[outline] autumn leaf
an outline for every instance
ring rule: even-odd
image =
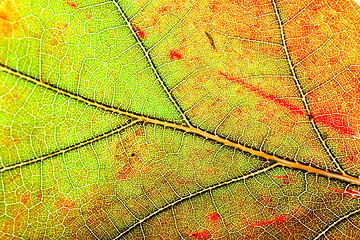
[[[353,0],[287,0],[190,0],[126,1],[68,0],[54,1],[0,0],[0,239],[360,239],[360,134],[359,130],[360,106],[360,7]]]

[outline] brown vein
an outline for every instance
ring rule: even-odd
[[[284,166],[301,170],[340,180],[354,184],[360,185],[360,179],[345,174],[341,174],[330,172],[310,166],[300,163],[288,160],[263,152],[263,151],[254,149],[218,136],[197,128],[185,126],[170,122],[153,118],[143,116],[123,111],[82,97],[50,85],[50,84],[44,82],[30,77],[0,65],[0,70],[14,75],[56,92],[98,108],[103,110],[126,115],[137,120],[136,122],[145,122],[163,126],[183,131],[188,133],[195,134],[204,138],[209,139],[254,155],[279,163]],[[23,166],[29,164],[29,162],[24,162]],[[7,170],[15,167],[9,166],[8,165]],[[7,171],[2,168],[1,172]],[[74,150],[76,147],[72,147]]]

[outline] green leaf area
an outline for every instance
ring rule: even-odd
[[[360,83],[360,7],[353,1],[309,0],[107,0],[0,0],[0,239],[309,239],[360,239],[360,160],[359,155]]]

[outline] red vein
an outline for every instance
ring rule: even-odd
[[[291,113],[302,116],[306,116],[306,112],[295,105],[290,103],[285,100],[278,98],[274,95],[266,92],[260,88],[253,85],[249,83],[246,83],[243,79],[237,78],[233,78],[226,74],[220,71],[220,75],[224,76],[224,77],[233,82],[239,83],[251,91],[255,93],[264,99],[266,99],[272,101],[281,106],[289,110],[290,110]]]
[[[329,188],[324,188],[332,191],[334,191],[341,194],[342,195],[347,195],[353,197],[360,197],[360,191],[353,189],[344,190]]]
[[[271,220],[259,222],[254,223],[249,226],[266,226],[271,224],[275,222],[283,223],[287,221],[286,220],[285,216],[281,216],[277,217]]]
[[[291,182],[297,183],[298,181],[296,178],[296,176],[289,174],[288,174],[284,176],[269,176],[273,178],[278,178],[285,179]]]

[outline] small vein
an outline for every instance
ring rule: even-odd
[[[300,82],[296,74],[290,55],[286,42],[284,28],[277,5],[276,0],[272,0],[273,7],[275,11],[279,25],[281,34],[281,39],[286,55],[289,67],[290,67],[291,73],[297,88],[301,96],[301,99],[305,106],[306,111],[309,116],[311,116],[311,112],[309,106],[307,102],[306,95],[303,90],[300,84]],[[327,145],[322,135],[316,125],[314,121],[314,117],[310,121],[310,122],[322,145],[325,149],[332,161],[335,165],[338,170],[344,175],[347,175],[340,165],[339,163],[334,156]]]
[[[346,219],[360,212],[360,209],[356,209],[358,210],[355,210],[340,218],[336,221],[334,222],[325,229],[318,235],[313,239],[316,240],[321,238],[319,237],[321,237],[327,233],[330,229],[334,227],[341,222]]]
[[[84,146],[95,142],[110,136],[116,133],[118,133],[127,128],[141,121],[137,119],[125,125],[105,133],[89,139],[79,143],[60,150],[47,154],[43,156],[26,161],[11,165],[0,168],[0,173],[24,166],[43,161],[46,159],[54,157],[58,155],[63,154],[70,151]]]
[[[138,35],[136,33],[131,23],[120,6],[116,0],[113,1],[121,15],[127,24],[128,28],[131,30],[132,34],[136,41],[139,45],[149,64],[158,81],[161,85],[168,96],[170,100],[176,108],[179,113],[180,113],[183,119],[189,127],[193,127],[183,111],[182,110],[177,102],[174,98],[165,84],[149,54],[141,40],[140,40]]]
[[[307,95],[315,91],[316,91],[321,88],[335,80],[338,76],[349,70],[352,66],[355,66],[353,65],[349,65],[351,66],[347,67],[339,72],[329,79],[320,84],[314,88],[307,92],[306,93],[305,95]]]
[[[142,223],[148,220],[162,212],[186,200],[188,200],[192,198],[202,194],[227,185],[252,177],[270,170],[271,169],[279,165],[279,164],[275,163],[268,167],[250,173],[246,175],[231,179],[227,181],[219,183],[216,184],[200,190],[183,197],[181,197],[178,199],[158,209],[150,214],[139,220],[122,232],[116,237],[112,239],[115,240],[120,238]]]

